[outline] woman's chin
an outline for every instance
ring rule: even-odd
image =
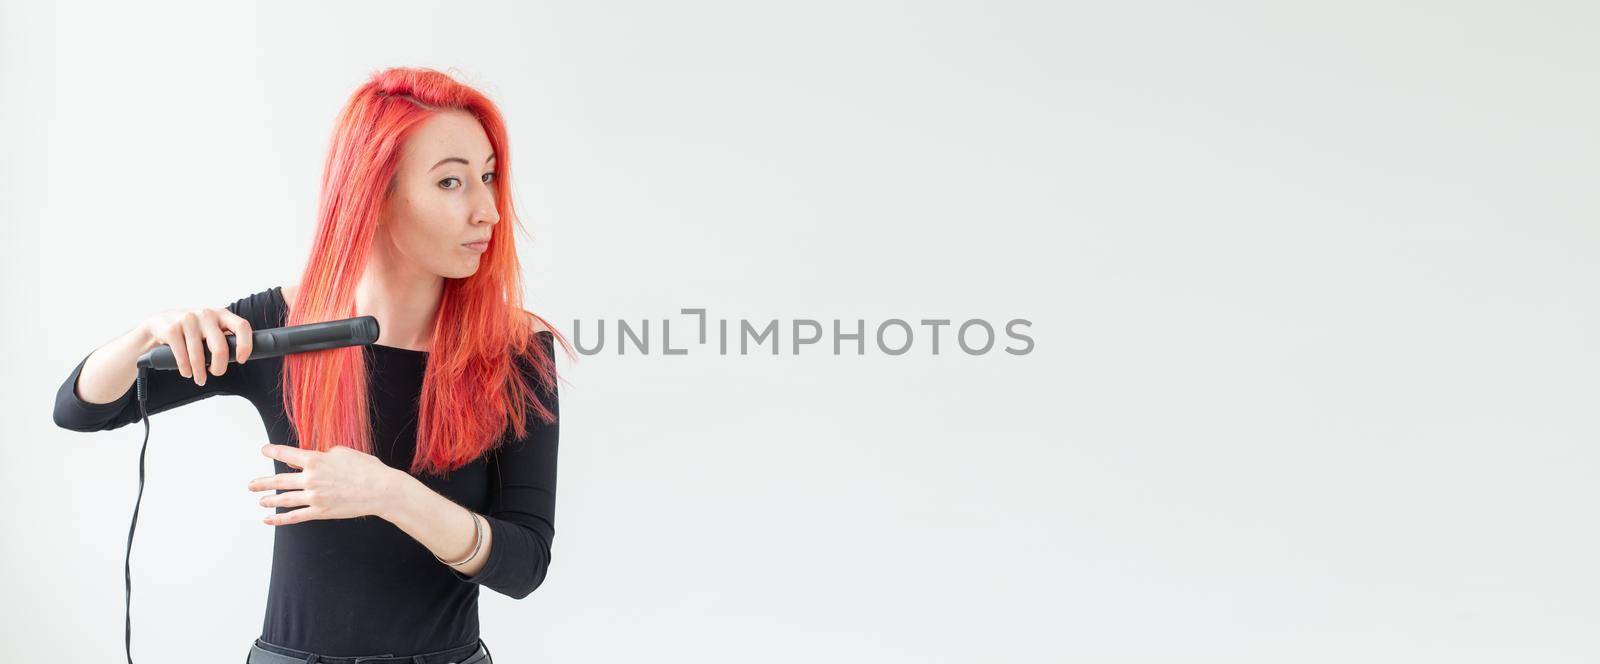
[[[479,270],[480,264],[480,260],[474,259],[468,264],[460,265],[440,276],[447,278],[458,279],[469,277],[475,274]]]

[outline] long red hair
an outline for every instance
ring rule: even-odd
[[[535,337],[535,318],[544,323],[572,357],[570,343],[543,318],[523,309],[521,271],[512,229],[521,227],[510,197],[511,158],[503,117],[487,96],[441,72],[422,68],[393,68],[376,73],[350,97],[336,120],[324,169],[315,236],[287,324],[294,325],[355,317],[355,289],[371,254],[379,213],[400,161],[401,149],[412,130],[441,110],[464,110],[481,123],[497,158],[496,206],[503,222],[494,225],[489,246],[476,273],[460,280],[447,277],[436,319],[420,397],[415,458],[409,471],[441,473],[460,467],[496,446],[509,430],[519,438],[527,435],[526,413],[530,410],[546,423],[556,418],[535,390],[556,391],[555,361]],[[285,408],[303,448],[324,451],[341,444],[370,454],[372,450],[364,348],[356,346],[286,356],[282,382]],[[523,379],[532,372],[536,385]]]

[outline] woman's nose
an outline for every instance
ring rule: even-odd
[[[479,184],[476,188],[476,195],[474,201],[474,212],[473,223],[484,223],[495,224],[500,220],[493,190],[488,184]]]

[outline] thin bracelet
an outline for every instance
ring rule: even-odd
[[[482,527],[476,514],[469,512],[474,522],[475,532],[475,543],[473,552],[463,560],[452,563],[439,558],[435,555],[436,560],[449,566],[454,567],[462,565],[474,559],[479,552],[482,540]]]
[[[475,531],[475,544],[472,553],[463,560],[456,562],[447,562],[435,555],[436,560],[451,567],[456,567],[467,563],[474,559],[478,554],[481,548],[482,540],[482,525],[478,516],[474,513],[468,512],[474,521]]]

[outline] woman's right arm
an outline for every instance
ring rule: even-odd
[[[77,393],[85,402],[94,405],[104,405],[115,401],[132,387],[137,375],[136,360],[146,352],[158,346],[159,342],[140,325],[94,351],[83,360],[76,385]]]
[[[151,370],[147,371],[145,411],[151,415],[220,393],[241,393],[243,364],[250,356],[253,328],[240,312],[247,300],[241,300],[228,307],[163,311],[90,353],[77,365],[57,392],[53,418],[58,427],[85,432],[115,429],[141,419],[134,387],[138,372],[136,362],[144,353],[163,344],[173,346],[179,370]],[[226,332],[239,336],[238,353],[242,365],[234,369],[227,364]],[[205,365],[205,351],[211,350],[212,362]]]

